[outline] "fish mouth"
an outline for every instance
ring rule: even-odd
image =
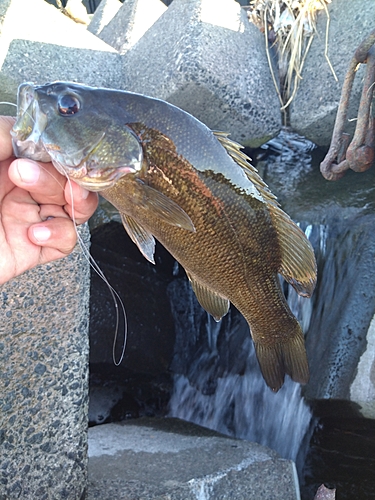
[[[17,102],[17,119],[11,131],[13,148],[15,156],[29,158],[38,161],[46,162],[50,161],[50,157],[43,144],[41,137],[47,124],[47,116],[41,111],[33,85],[29,83],[24,83],[19,88]]]

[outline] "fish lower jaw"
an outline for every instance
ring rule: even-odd
[[[36,161],[47,162],[52,161],[49,155],[42,146],[38,142],[37,145],[34,141],[22,140],[15,138],[14,137],[12,141],[13,145],[13,150],[16,157],[21,158],[28,158]]]
[[[75,182],[81,186],[89,191],[93,192],[97,192],[102,191],[109,188],[113,186],[114,182],[110,180],[106,182],[97,182],[97,180],[90,179],[89,177],[84,177],[86,178],[74,179],[72,178]]]
[[[112,170],[113,171],[108,171],[108,169],[88,170],[87,175],[81,176],[70,176],[69,172],[67,172],[69,176],[76,182],[90,191],[101,191],[110,188],[118,182],[118,180],[128,174],[133,174],[137,172],[137,170],[131,167],[119,167]]]
[[[52,162],[57,171],[66,177],[67,177],[78,182],[79,179],[84,178],[87,174],[87,170],[85,165],[78,166],[67,166],[66,162],[56,158],[52,157]]]

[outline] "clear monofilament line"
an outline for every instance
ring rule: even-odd
[[[77,239],[83,254],[90,266],[104,282],[107,286],[111,294],[116,312],[116,318],[115,335],[113,343],[113,348],[112,355],[115,366],[119,366],[124,358],[127,340],[128,326],[125,307],[121,298],[114,288],[109,283],[105,275],[90,253],[79,233],[77,228],[75,216],[74,199],[71,181],[66,173],[66,176],[70,192],[72,212],[71,218],[73,222],[77,237]],[[120,313],[118,304],[120,304],[124,320],[124,340],[120,357],[118,361],[116,361],[116,355],[115,350],[117,342],[120,320]],[[46,170],[56,181],[62,188],[64,191],[64,187],[52,173]]]
[[[4,101],[0,101],[0,105],[8,105],[13,106],[17,108],[17,104],[9,102]]]
[[[13,106],[17,108],[18,107],[17,104],[9,102],[4,101],[0,101],[0,106],[3,105],[8,105]],[[31,119],[35,124],[35,119],[33,117],[29,112],[25,111],[25,115],[26,113]],[[1,115],[4,116],[5,118],[5,115]],[[12,118],[14,118],[13,116]]]
[[[111,294],[115,308],[116,315],[115,338],[114,336],[112,355],[115,366],[119,366],[124,358],[126,348],[128,328],[127,318],[124,304],[120,296],[108,281],[103,272],[90,253],[78,232],[75,220],[75,213],[73,192],[70,178],[66,176],[70,191],[72,211],[72,220],[73,220],[78,242],[85,257],[88,261],[91,267],[104,282],[107,286]],[[118,335],[120,320],[120,313],[118,304],[120,304],[124,320],[124,339],[121,354],[119,360],[116,362],[116,353],[115,353]]]

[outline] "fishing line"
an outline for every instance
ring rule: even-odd
[[[17,104],[9,102],[4,101],[0,101],[0,105],[8,105],[13,106],[17,108]]]
[[[65,173],[70,191],[71,199],[72,214],[71,218],[74,223],[75,230],[80,247],[86,259],[92,268],[107,286],[111,294],[116,313],[116,320],[115,333],[112,350],[112,355],[115,366],[119,366],[123,360],[125,354],[128,332],[128,325],[126,312],[124,304],[121,298],[115,289],[111,285],[100,267],[92,256],[78,232],[75,216],[74,199],[71,181],[67,173]],[[120,357],[118,361],[116,361],[116,347],[118,336],[120,320],[120,313],[118,303],[120,304],[122,313],[124,320],[124,339]]]
[[[71,218],[74,223],[74,228],[76,233],[77,239],[85,259],[86,259],[90,266],[104,282],[110,291],[116,313],[116,321],[114,341],[113,342],[112,355],[115,366],[119,366],[123,360],[126,348],[128,331],[128,325],[126,312],[124,304],[121,298],[115,289],[111,285],[100,267],[90,253],[78,231],[75,214],[74,198],[71,180],[63,168],[69,188],[71,199]],[[118,336],[120,321],[120,310],[118,304],[119,302],[124,320],[124,340],[119,360],[116,362],[116,353],[115,353]],[[62,189],[64,192],[64,187],[56,177],[44,167],[40,165],[57,183]]]

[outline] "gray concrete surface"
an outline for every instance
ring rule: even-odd
[[[14,102],[18,85],[25,81],[40,83],[57,80],[78,81],[90,85],[132,90],[168,100],[192,113],[212,128],[229,132],[234,139],[246,145],[257,146],[276,134],[281,125],[278,103],[266,60],[263,37],[256,27],[249,23],[245,14],[234,0],[227,0],[219,10],[214,0],[175,0],[168,9],[124,57],[113,48],[48,4],[42,0],[0,0],[0,67],[0,100]],[[119,25],[114,22],[112,32],[108,37],[117,49],[133,44],[141,32],[145,31],[145,15],[140,15],[139,8],[152,0],[129,0],[119,11],[131,13],[130,18],[121,21]],[[14,114],[14,110],[3,108],[1,112]],[[122,33],[122,40],[116,40]]]
[[[144,34],[157,20],[166,10],[167,8],[161,0],[125,0],[121,7],[110,22],[103,28],[99,35],[102,40],[113,47],[122,54],[131,49]]]
[[[246,14],[234,0],[223,0],[218,9],[216,0],[174,0],[166,12],[160,17],[131,50],[124,55],[124,84],[126,89],[166,100],[191,113],[211,128],[231,132],[231,138],[247,146],[258,146],[278,133],[281,123],[278,101],[267,63],[263,36],[256,27],[248,22]]]
[[[374,28],[375,10],[375,2],[371,0],[334,0],[327,5],[329,16],[328,56],[338,78],[336,82],[325,56],[327,17],[324,10],[320,11],[317,18],[316,33],[302,70],[299,88],[290,108],[290,119],[292,128],[318,145],[327,147],[330,143],[343,83],[350,61],[357,47],[365,37]],[[356,119],[362,88],[365,65],[361,65],[354,82],[348,113],[348,120]],[[347,123],[346,132],[353,133],[356,124],[355,120]]]
[[[69,257],[34,269],[0,287],[1,320],[0,325],[0,500],[24,499],[80,500],[85,489],[87,476],[87,422],[88,400],[88,328],[89,266],[78,247]],[[88,227],[80,227],[80,233],[85,242],[89,242]]]
[[[226,437],[204,428],[176,419],[163,419],[144,418],[127,421],[119,424],[107,424],[89,429],[89,475],[88,500],[101,499],[128,500],[132,499],[153,500],[217,500],[223,499],[240,500],[296,500],[300,499],[297,475],[292,461],[279,458],[274,451],[257,444]]]
[[[114,49],[86,30],[84,25],[75,23],[53,6],[41,0],[0,0],[0,101],[16,102],[16,96],[18,85],[25,81],[31,81],[40,84],[56,80],[76,81],[92,85],[108,87],[116,87],[121,79],[120,56]],[[2,107],[0,111],[2,115],[11,112]]]
[[[108,24],[118,11],[122,5],[119,0],[102,0],[99,5],[95,12],[87,29],[93,34],[98,35],[107,24]]]

